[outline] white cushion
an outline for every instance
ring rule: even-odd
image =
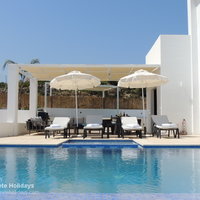
[[[138,124],[137,118],[135,117],[121,117],[121,121],[123,125],[128,124]]]
[[[139,124],[125,124],[125,126],[130,127],[137,127],[135,128],[140,127]]]
[[[88,129],[99,129],[103,128],[103,126],[99,124],[88,124],[83,128]]]
[[[64,130],[65,128],[66,127],[62,126],[57,127],[59,126],[54,127],[48,126],[50,127],[46,127],[45,130],[50,131],[54,131],[59,130],[57,131],[61,130]]]
[[[94,124],[87,124],[88,127],[91,127],[100,126],[100,124],[96,124],[98,123]]]
[[[68,117],[55,117],[52,124],[59,125],[66,128],[68,127],[68,122],[69,124],[70,118]]]
[[[62,126],[58,124],[51,124],[50,127],[55,128],[60,128]]]
[[[161,125],[164,127],[177,127],[177,125],[173,123],[165,123]]]
[[[160,126],[155,126],[158,128],[169,129],[173,129],[174,127],[174,129],[177,128],[178,128],[176,124],[172,123],[165,123]]]
[[[135,124],[125,124],[127,125],[122,125],[122,128],[125,130],[140,130],[143,128],[139,125]]]

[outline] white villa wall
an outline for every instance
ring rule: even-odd
[[[152,63],[153,64],[161,64],[161,44],[160,37],[158,37],[154,44],[146,56],[146,64]],[[151,114],[155,114],[151,111],[153,111],[153,106],[154,102],[152,101],[153,97],[152,91],[151,88],[148,88],[147,91],[147,110],[149,110],[150,114],[148,117],[147,124],[147,132],[152,132],[152,127]],[[157,114],[160,114],[161,112],[161,103],[160,87],[157,87]],[[160,69],[158,69],[157,72],[160,72]],[[158,98],[159,96],[160,98]]]
[[[182,119],[186,119],[189,134],[193,132],[192,107],[192,101],[191,68],[190,43],[190,37],[185,35],[180,35],[178,36],[161,36],[161,42],[162,40],[161,49],[161,73],[169,77],[169,82],[162,87],[162,106],[163,104],[162,112],[167,114],[172,121],[176,121],[177,124],[178,122],[181,128]]]
[[[160,66],[161,62],[161,37],[158,37],[154,44],[151,48],[146,56],[146,64],[152,63],[153,64],[159,64]]]
[[[18,123],[25,123],[27,120],[28,119],[32,117],[31,115],[31,111],[29,110],[19,110],[18,113]]]
[[[3,123],[4,122],[0,122],[0,128],[1,126],[0,133],[0,137],[2,137],[13,136],[22,134],[27,133],[26,126],[25,128],[25,123],[16,123],[10,122],[12,123],[7,122]]]
[[[18,123],[25,123],[27,120],[28,119],[31,117],[31,114],[29,110],[18,110]],[[0,108],[0,123],[3,122],[7,122],[7,111],[6,109],[2,109],[2,111]]]
[[[26,127],[26,123],[25,122],[31,117],[31,111],[29,110],[19,110],[18,113],[18,123],[11,123],[7,122],[7,110],[0,110],[0,128],[1,126],[0,133],[0,137],[13,136],[22,134],[27,133]],[[102,115],[103,117],[107,117],[114,116],[118,113],[116,109],[79,109],[79,118],[84,118],[88,115],[94,115],[98,113],[98,115]],[[58,117],[70,116],[71,118],[75,118],[75,109],[51,108],[47,108],[47,110],[46,110],[49,114],[51,118]],[[139,118],[142,118],[142,110],[133,110],[121,109],[120,108],[119,113],[125,113],[129,115],[130,116],[135,116]]]
[[[30,111],[28,110],[19,110],[18,113],[18,123],[11,123],[7,122],[7,110],[2,110],[4,109],[0,110],[0,128],[1,126],[0,133],[0,137],[12,136],[22,134],[27,133],[26,126],[25,122],[30,118]]]
[[[157,64],[161,65],[161,39],[159,36],[158,38],[155,42],[151,49],[149,51],[147,55],[146,56],[146,64],[152,63],[153,64]],[[161,91],[159,86],[157,89],[157,96],[160,97],[160,98],[157,98],[157,102],[158,112],[159,115],[161,113],[161,95],[160,93]],[[149,90],[151,89],[148,89],[149,93],[148,91],[147,98],[147,108],[148,110],[152,110],[151,107],[153,102],[151,102],[151,96],[152,96],[150,91]],[[160,73],[160,69],[158,69],[157,72]]]
[[[10,136],[14,135],[16,126],[15,125],[14,123],[10,123],[4,122],[6,123],[1,122],[0,125],[1,129],[0,130],[0,137],[3,137]]]
[[[7,120],[7,110],[5,109],[0,109],[0,123],[8,121]]]
[[[78,112],[78,117],[80,118],[84,118],[88,115],[101,115],[104,117],[111,117],[111,115],[114,116],[118,113],[117,109],[79,109]],[[53,118],[54,117],[62,117],[69,116],[72,118],[76,117],[75,116],[75,109],[71,109],[55,108],[47,108],[46,110],[49,114],[49,116]],[[128,116],[134,116],[140,118],[142,118],[142,112],[144,111],[140,110],[125,109],[120,109],[119,112],[120,113],[124,114],[123,113],[130,115]]]
[[[190,37],[186,35],[161,35],[154,46],[146,56],[146,64],[159,64],[161,65],[160,73],[168,77],[170,82],[160,87],[160,92],[158,95],[158,113],[168,115],[169,119],[174,122],[178,124],[181,129],[182,127],[182,120],[186,118],[188,133],[193,133],[192,108],[192,101],[191,66],[190,43]],[[158,63],[156,63],[155,57],[157,56],[158,60]]]

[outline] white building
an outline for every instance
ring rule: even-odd
[[[146,65],[97,65],[95,66],[87,65],[23,65],[17,64],[8,66],[8,95],[7,110],[0,110],[0,136],[15,135],[25,132],[24,123],[27,119],[36,115],[37,101],[37,80],[49,80],[58,75],[63,74],[72,69],[89,72],[92,74],[99,76],[100,79],[105,80],[117,80],[121,77],[142,68],[167,76],[169,79],[169,83],[157,89],[148,89],[147,96],[148,104],[147,109],[151,115],[156,113],[168,115],[170,120],[178,124],[181,129],[183,119],[186,119],[188,134],[200,134],[200,60],[200,0],[188,0],[188,20],[189,26],[188,35],[160,35],[146,56]],[[18,111],[18,75],[19,71],[24,69],[30,73],[30,111]],[[94,71],[91,73],[91,67]]]
[[[188,31],[189,35],[161,35],[154,44],[150,50],[146,57],[146,64],[160,64],[160,73],[165,75],[169,77],[169,83],[162,87],[158,91],[158,112],[161,114],[167,114],[171,120],[176,122],[181,126],[182,119],[186,119],[188,132],[192,134],[200,134],[200,65],[200,0],[188,0]],[[152,108],[149,104],[149,109],[153,109]]]

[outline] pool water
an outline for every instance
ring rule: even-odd
[[[132,140],[89,140],[86,139],[82,140],[70,140],[62,144],[62,147],[67,148],[71,147],[86,148],[138,148],[138,144],[137,144]]]
[[[36,148],[0,148],[0,192],[45,192],[74,193],[163,193],[200,193],[200,149],[147,149],[125,148]]]

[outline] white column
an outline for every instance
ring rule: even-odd
[[[75,97],[76,111],[76,124],[78,128],[78,105],[77,92],[79,91],[75,90]]]
[[[147,133],[151,133],[152,132],[151,129],[151,116],[152,112],[151,114],[152,106],[152,88],[147,88],[146,91],[146,106],[147,104],[146,112],[147,116],[146,114],[146,120],[147,118],[146,123],[147,129]]]
[[[7,103],[7,122],[13,123],[17,123],[18,117],[18,88],[19,72],[19,68],[18,66],[13,64],[9,64],[7,67],[7,72],[8,74],[7,78],[8,82],[8,86]]]
[[[102,98],[105,98],[105,91],[102,91]]]
[[[192,78],[191,76],[192,84],[192,120],[193,124],[192,128],[192,132],[196,134],[200,132],[200,125],[199,121],[200,115],[200,68],[200,58],[199,54],[200,48],[200,27],[199,29],[200,23],[200,1],[198,0],[188,0],[188,32],[190,36],[191,40],[191,57],[192,59],[191,64]]]
[[[52,96],[52,88],[50,86],[50,96]]]
[[[49,84],[49,82],[45,82],[45,88],[44,95],[45,93],[44,98],[44,110],[46,113],[47,105],[47,91]]]
[[[37,110],[37,105],[38,101],[37,103],[38,93],[38,82],[36,78],[31,78],[30,81],[30,92],[29,99],[29,103],[30,117],[35,117],[37,113],[36,114]]]

